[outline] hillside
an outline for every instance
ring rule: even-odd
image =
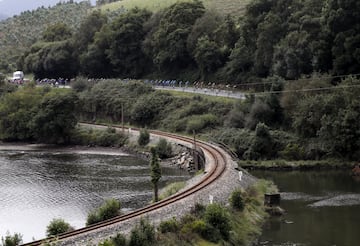
[[[16,69],[16,64],[17,58],[41,36],[41,33],[50,25],[59,22],[63,22],[73,29],[76,29],[79,25],[81,21],[88,13],[91,8],[90,3],[85,1],[80,3],[60,3],[53,7],[41,7],[35,10],[22,12],[20,15],[0,21],[0,47],[2,47],[0,51],[0,70],[9,72]]]
[[[112,11],[120,8],[129,9],[136,7],[146,8],[154,12],[158,10],[169,6],[180,1],[178,0],[123,0],[121,1],[112,3],[101,6],[101,10],[108,10]],[[245,7],[251,0],[224,0],[220,1],[214,0],[202,0],[206,8],[211,9],[215,9],[219,12],[225,14],[236,14],[244,12]],[[189,0],[180,0],[183,1],[191,1]]]

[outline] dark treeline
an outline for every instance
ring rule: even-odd
[[[25,53],[20,65],[26,70],[34,73],[36,78],[53,77],[74,77],[80,74],[88,77],[101,78],[117,77],[130,78],[152,77],[156,78],[168,76],[175,78],[214,81],[225,81],[229,83],[251,83],[254,79],[277,75],[287,79],[297,79],[304,75],[316,73],[327,73],[336,75],[360,73],[360,3],[355,0],[255,0],[250,3],[242,16],[223,16],[213,10],[207,10],[200,1],[177,3],[156,13],[152,13],[147,10],[134,8],[111,19],[99,11],[94,11],[84,19],[79,29],[75,31],[63,24],[54,24],[44,31],[42,38]]]
[[[33,45],[23,57],[23,66],[34,73],[37,78],[74,77],[80,74],[88,77],[101,78],[117,77],[148,78],[175,77],[181,79],[198,79],[222,81],[229,83],[251,83],[261,78],[261,83],[256,83],[265,93],[249,94],[245,100],[233,104],[204,99],[198,95],[192,98],[178,97],[157,91],[140,83],[126,83],[116,80],[101,81],[93,84],[79,78],[72,85],[77,95],[50,93],[33,89],[17,90],[11,85],[4,83],[0,91],[2,95],[0,103],[0,138],[6,140],[52,140],[46,134],[51,134],[51,124],[60,125],[56,130],[59,134],[52,142],[72,142],[61,136],[73,136],[77,133],[62,132],[63,122],[68,122],[50,113],[53,106],[55,111],[70,110],[61,116],[70,115],[68,126],[75,127],[72,111],[78,120],[120,123],[121,118],[131,125],[189,134],[201,134],[226,144],[236,152],[240,158],[252,160],[282,158],[291,160],[335,158],[353,160],[360,159],[360,119],[359,76],[335,77],[340,74],[359,74],[359,12],[360,4],[356,1],[314,1],[273,1],[257,0],[249,5],[244,16],[239,19],[229,16],[223,17],[204,8],[201,2],[178,3],[153,15],[147,10],[134,9],[110,19],[99,11],[92,12],[83,22],[76,33],[64,24],[53,25],[43,32],[40,41]],[[77,105],[60,106],[68,100]],[[307,74],[312,75],[307,78],[301,78]]]

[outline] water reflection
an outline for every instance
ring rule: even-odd
[[[296,171],[292,172],[270,171],[253,171],[255,176],[272,180],[277,184],[281,192],[282,199],[281,206],[288,212],[284,216],[277,218],[273,218],[264,226],[262,235],[257,245],[310,245],[319,246],[344,245],[346,246],[359,245],[360,241],[360,236],[359,232],[360,224],[360,183],[351,177],[348,171],[336,170],[329,171],[310,171],[306,172]]]
[[[148,162],[131,156],[84,155],[61,153],[9,151],[0,151],[0,236],[4,236],[6,232],[23,234],[24,242],[31,241],[33,237],[37,239],[44,237],[46,227],[53,218],[62,218],[76,228],[83,227],[88,213],[109,198],[115,198],[120,200],[124,211],[129,211],[146,205],[152,199],[152,188],[149,175]],[[168,182],[172,182],[189,179],[188,173],[172,168],[164,168],[160,188]]]

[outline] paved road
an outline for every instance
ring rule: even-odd
[[[186,87],[182,87],[162,86],[154,86],[155,89],[162,90],[167,90],[185,92],[199,94],[203,94],[212,96],[216,96],[232,98],[241,99],[245,99],[245,94],[240,92],[228,90],[212,89],[204,88]]]

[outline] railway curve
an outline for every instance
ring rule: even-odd
[[[145,217],[149,219],[154,223],[158,223],[162,220],[169,219],[173,217],[177,217],[189,211],[197,203],[209,203],[209,194],[217,202],[226,202],[232,190],[237,187],[245,187],[253,183],[255,179],[244,170],[242,175],[242,179],[239,180],[238,172],[235,168],[235,164],[230,155],[224,150],[216,145],[196,140],[196,145],[202,149],[205,155],[205,171],[203,175],[195,180],[189,187],[165,199],[147,206],[117,217],[96,224],[58,235],[55,239],[51,238],[43,239],[23,244],[25,246],[31,246],[40,245],[46,242],[56,241],[58,245],[92,245],[112,236],[119,232],[128,233],[131,229],[141,218]],[[152,138],[164,138],[170,141],[191,147],[194,143],[194,139],[170,133],[153,130],[149,132]],[[82,127],[105,128],[109,126],[81,123]],[[133,128],[126,131],[137,134],[139,130]],[[114,127],[119,131],[123,128],[120,127]]]

